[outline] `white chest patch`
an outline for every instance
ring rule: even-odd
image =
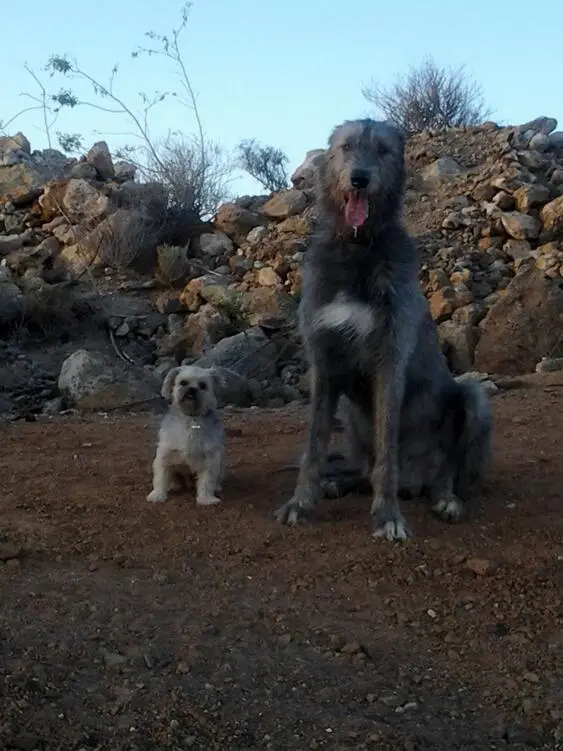
[[[314,328],[319,329],[330,329],[348,336],[366,338],[373,330],[375,326],[375,321],[373,313],[369,306],[365,304],[337,297],[333,302],[321,308],[314,318]]]

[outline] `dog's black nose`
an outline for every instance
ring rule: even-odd
[[[369,183],[369,175],[365,172],[361,170],[353,170],[351,176],[351,183],[353,187],[359,189],[363,189],[367,187]]]
[[[193,399],[193,398],[197,397],[198,389],[194,387],[187,387],[185,391],[186,396]]]

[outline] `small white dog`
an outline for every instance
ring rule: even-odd
[[[217,493],[221,490],[225,464],[225,436],[223,426],[217,410],[217,403],[214,387],[221,378],[214,369],[205,369],[195,366],[173,367],[164,378],[161,394],[171,405],[160,426],[157,451],[153,464],[153,488],[147,497],[148,502],[163,502],[167,500],[172,480],[184,479],[193,473],[196,477],[196,499],[198,504],[205,506],[220,503]]]

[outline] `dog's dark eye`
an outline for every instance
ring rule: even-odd
[[[199,386],[200,390],[204,391],[207,389],[207,385],[204,381],[200,381],[199,384]]]
[[[184,379],[180,381],[180,385],[184,387],[188,385],[188,382]]]
[[[379,142],[377,147],[378,153],[379,155],[383,156],[389,153],[390,151],[386,144]]]
[[[342,151],[346,152],[350,151],[352,147],[351,144],[346,142],[347,143],[343,143],[341,146]]]

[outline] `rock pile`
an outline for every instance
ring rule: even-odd
[[[163,185],[137,182],[133,164],[113,161],[106,144],[100,141],[79,161],[53,150],[33,151],[24,135],[0,138],[0,334],[5,339],[29,319],[41,329],[50,317],[94,317],[101,332],[108,328],[116,350],[126,361],[159,377],[169,367],[183,361],[215,364],[235,373],[223,398],[241,404],[282,404],[307,391],[301,348],[295,333],[295,316],[301,283],[301,265],[315,221],[313,193],[314,173],[323,149],[312,150],[292,177],[293,188],[270,196],[244,196],[221,206],[212,222],[171,215]],[[421,282],[452,369],[459,374],[474,369],[501,375],[534,371],[537,363],[563,356],[563,135],[552,118],[540,118],[519,127],[482,126],[414,136],[407,145],[408,184],[404,217],[422,252]],[[88,289],[89,314],[75,300]],[[98,291],[92,302],[92,282]]]

